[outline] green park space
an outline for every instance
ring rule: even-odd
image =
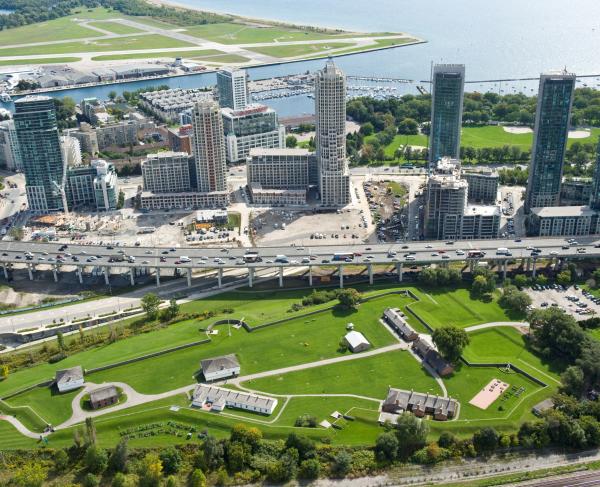
[[[136,34],[144,31],[137,28],[124,24],[118,22],[108,21],[97,21],[89,24],[93,27],[97,27],[104,30],[111,32],[118,35]]]
[[[173,51],[168,51],[161,53],[153,52],[155,53],[133,53],[125,54],[101,55],[92,57],[92,61],[109,61],[114,60],[137,59],[159,58],[164,57],[173,59],[177,57],[191,58],[198,57],[202,58],[207,57],[211,57],[223,54],[223,52],[215,49],[207,49],[203,50]]]
[[[47,424],[57,425],[69,419],[72,414],[72,410],[71,405],[74,398],[81,390],[76,390],[64,393],[59,393],[55,387],[37,387],[31,390],[17,395],[10,398],[5,401],[8,405],[17,408],[31,407],[38,417],[44,420],[43,426]],[[31,429],[40,431],[38,420],[36,428]]]
[[[224,54],[222,55],[218,55],[202,57],[196,57],[190,58],[194,61],[198,61],[208,65],[213,63],[220,64],[246,63],[251,59],[239,55],[233,54]]]
[[[274,46],[254,47],[249,50],[262,54],[282,58],[293,57],[307,55],[312,55],[320,52],[352,46],[351,43],[332,42],[330,43],[302,44]]]
[[[32,45],[16,48],[0,49],[0,57],[19,56],[49,54],[66,54],[82,52],[94,52],[117,51],[139,50],[169,48],[192,47],[193,45],[183,41],[164,36],[152,34],[138,36],[100,39],[94,41],[84,42],[72,42],[53,44],[32,46]]]
[[[350,54],[365,51],[379,49],[388,47],[399,46],[407,44],[416,41],[416,39],[408,37],[399,38],[395,38],[387,39],[376,39],[373,44],[370,44],[359,47],[354,47],[340,50],[335,52],[334,55]],[[310,56],[313,57],[319,57],[317,56]]]
[[[433,328],[450,325],[464,328],[485,323],[507,321],[514,321],[514,316],[510,317],[505,309],[500,306],[497,301],[498,296],[494,296],[491,302],[486,302],[471,298],[469,290],[464,288],[451,290],[437,288],[424,291],[417,291],[420,301],[411,305],[410,308],[415,312]]]
[[[86,38],[99,37],[104,35],[95,30],[89,29],[77,23],[70,17],[65,17],[48,21],[0,31],[0,45],[2,46],[26,44]]]
[[[433,378],[409,352],[397,350],[382,354],[284,374],[244,382],[243,386],[250,389],[275,394],[353,394],[381,400],[385,399],[389,387],[441,394],[441,390]],[[358,377],[366,379],[357,381]]]

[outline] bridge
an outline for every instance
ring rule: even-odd
[[[512,240],[505,239],[449,242],[437,241],[379,244],[267,247],[226,249],[221,247],[202,248],[180,247],[174,248],[83,245],[75,243],[0,242],[0,266],[6,279],[12,271],[25,270],[33,281],[35,272],[48,271],[57,282],[62,272],[75,271],[81,284],[86,270],[91,269],[103,276],[109,286],[111,273],[128,273],[132,287],[135,283],[136,274],[154,274],[157,286],[161,285],[161,271],[180,272],[187,276],[187,285],[192,286],[192,271],[216,271],[218,287],[222,287],[223,272],[227,269],[246,269],[249,287],[253,286],[256,270],[269,268],[278,271],[279,286],[283,286],[284,270],[307,269],[309,285],[313,286],[313,268],[334,266],[337,270],[340,288],[344,286],[344,267],[349,266],[363,266],[368,271],[369,281],[373,282],[374,266],[394,266],[401,282],[405,266],[437,264],[444,266],[452,262],[461,262],[473,268],[479,261],[497,264],[505,279],[509,261],[520,260],[525,269],[535,278],[538,260],[551,259],[561,266],[566,260],[600,258],[600,240],[593,237],[581,237],[577,243],[571,244],[564,238],[532,238]],[[476,257],[468,257],[471,250],[483,251]],[[498,249],[508,249],[508,253],[498,252]]]

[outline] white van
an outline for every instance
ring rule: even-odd
[[[187,256],[180,256],[180,261],[183,262],[191,262],[191,259]]]

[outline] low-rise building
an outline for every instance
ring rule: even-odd
[[[247,162],[247,176],[248,184],[260,184],[263,188],[274,189],[305,189],[313,185],[318,185],[318,172],[316,155],[306,149],[275,149],[255,148],[250,150]]]
[[[390,387],[387,396],[382,405],[382,412],[390,414],[400,414],[406,412],[412,412],[416,417],[432,416],[434,420],[443,421],[453,418],[457,413],[459,404],[455,399],[439,396],[432,394],[396,389]]]
[[[563,181],[561,185],[560,200],[561,206],[580,206],[589,204],[593,188],[592,180],[577,178],[575,179],[567,180]]]
[[[409,341],[414,341],[418,338],[418,334],[407,322],[403,314],[397,309],[391,308],[387,308],[384,312],[383,317],[386,323],[400,335],[404,340]]]
[[[193,131],[191,123],[188,125],[183,125],[176,129],[170,128],[167,130],[168,144],[172,151],[177,152],[185,152],[190,155],[192,154],[191,135]]]
[[[233,353],[228,355],[202,360],[201,365],[202,372],[206,381],[210,382],[216,380],[237,376],[240,372],[240,365],[235,355]]]
[[[98,141],[96,131],[87,122],[81,122],[79,129],[68,129],[63,132],[66,135],[76,138],[80,142],[81,151],[89,154],[93,157],[99,152]]]
[[[527,223],[527,234],[530,236],[550,237],[563,236],[584,236],[600,233],[600,222],[599,213],[588,206],[563,206],[561,207],[550,207],[532,208]]]
[[[155,193],[146,191],[141,193],[141,199],[140,204],[142,209],[151,210],[173,209],[171,208],[183,209],[218,208],[227,207],[229,203],[229,191],[201,192],[161,193]]]
[[[117,123],[102,126],[96,128],[96,137],[99,150],[103,150],[112,146],[118,146],[123,147],[131,145],[137,145],[139,139],[138,134],[140,130],[140,123],[136,120],[124,120]]]
[[[414,352],[422,358],[424,362],[431,366],[439,375],[443,377],[451,374],[454,372],[454,368],[451,363],[444,359],[439,353],[439,352],[423,339],[419,338],[413,342],[412,348]]]
[[[197,407],[207,408],[213,411],[220,412],[226,407],[241,409],[262,414],[269,415],[274,411],[278,403],[277,399],[261,396],[257,394],[238,391],[200,384],[194,389],[192,404]]]
[[[94,390],[90,392],[90,404],[93,409],[98,409],[112,405],[118,403],[119,399],[119,392],[116,386],[112,385],[104,387]]]
[[[279,189],[263,188],[259,183],[253,183],[249,185],[249,191],[251,203],[255,205],[268,206],[302,206],[306,205],[307,199],[307,189]]]
[[[55,375],[55,383],[59,392],[67,392],[78,388],[84,386],[84,375],[83,370],[81,366],[76,366],[68,369],[58,370]]]
[[[110,122],[113,118],[108,113],[106,107],[103,102],[94,97],[89,98],[85,98],[81,101],[80,106],[83,114],[90,123],[95,126],[99,126]]]
[[[497,203],[498,197],[499,177],[498,172],[492,169],[485,169],[483,170],[473,170],[463,171],[462,175],[468,184],[468,200],[476,203],[493,205]]]
[[[161,90],[147,92],[140,94],[140,105],[162,121],[171,123],[176,122],[180,122],[182,114],[193,108],[198,101],[214,98],[212,92],[202,89],[177,89]],[[191,117],[188,121],[180,123],[184,124],[191,124]]]
[[[358,331],[353,330],[344,335],[344,340],[347,345],[349,350],[353,353],[358,353],[367,350],[371,347],[370,343],[362,333]]]

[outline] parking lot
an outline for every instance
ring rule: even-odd
[[[537,290],[532,288],[526,290],[532,299],[532,307],[544,309],[553,306],[561,308],[578,320],[583,320],[600,313],[600,298],[596,298],[586,291],[572,286],[564,290],[557,286],[557,289],[553,289],[549,284],[546,289]]]

